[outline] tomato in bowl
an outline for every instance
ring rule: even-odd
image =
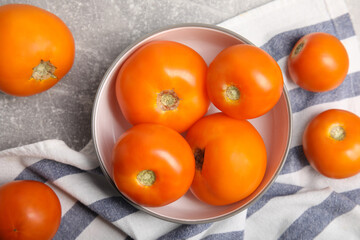
[[[123,115],[118,103],[116,95],[116,80],[119,72],[124,63],[133,53],[146,44],[153,41],[173,41],[189,47],[196,51],[204,60],[207,65],[224,49],[230,46],[238,44],[246,44],[253,45],[250,41],[235,33],[219,27],[203,24],[187,24],[174,26],[151,33],[129,46],[118,56],[105,74],[99,87],[93,108],[92,123],[92,133],[95,147],[101,167],[110,184],[114,184],[112,156],[113,149],[119,137],[132,126]],[[248,196],[237,202],[221,206],[210,205],[199,200],[189,191],[176,201],[162,207],[147,207],[137,204],[124,196],[127,201],[137,208],[161,219],[177,223],[194,224],[218,221],[243,211],[261,197],[275,179],[284,163],[289,149],[292,124],[290,104],[285,86],[279,100],[273,108],[264,115],[249,120],[262,137],[266,148],[267,162],[264,176],[256,189]],[[209,115],[220,111],[211,103],[209,108],[205,115]]]

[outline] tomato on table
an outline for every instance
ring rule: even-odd
[[[75,46],[72,34],[68,28],[62,20],[50,12],[34,6],[23,4],[8,4],[0,7],[0,90],[8,94],[18,96],[27,96],[36,94],[47,90],[53,86],[65,76],[71,68],[73,64],[75,53]]]
[[[144,45],[137,50],[128,58],[120,69],[116,82],[116,94],[119,105],[124,116],[131,124],[148,123],[158,123],[172,128],[179,132],[183,132],[189,128],[192,124],[207,112],[209,105],[209,101],[206,92],[205,83],[207,67],[206,63],[200,55],[192,49],[180,43],[169,41],[154,41]]]
[[[236,202],[250,195],[260,184],[264,176],[267,163],[266,149],[262,138],[255,128],[246,120],[239,120],[231,118],[222,113],[217,113],[205,117],[201,119],[192,126],[187,133],[186,138],[195,156],[196,166],[195,176],[191,188],[192,193],[199,199],[211,205],[224,205]]]
[[[195,167],[195,161],[190,147],[186,141],[179,133],[172,129],[159,124],[138,124],[121,135],[114,148],[113,155],[113,179],[119,191],[132,201],[143,206],[149,206],[154,207],[166,205],[176,200],[185,194],[188,190],[194,177]]]
[[[15,240],[41,240],[51,239],[54,237],[60,224],[61,218],[61,206],[58,198],[54,191],[50,187],[43,183],[29,180],[22,180],[20,181],[15,181],[5,184],[0,187],[0,239]]]
[[[360,172],[360,118],[355,114],[345,110],[335,109],[331,109],[321,113],[311,120],[305,129],[303,136],[303,149],[306,157],[312,167],[325,176],[332,178],[346,178],[354,175]]]
[[[347,52],[340,40],[327,33],[317,32],[315,33],[307,34],[296,43],[288,59],[288,71],[291,79],[303,89],[314,92],[321,92],[333,90],[339,86],[344,80],[347,74],[349,66],[349,60]]]
[[[281,70],[277,63],[268,53],[257,47],[246,44],[237,44],[229,47],[220,52],[211,63],[208,70],[207,83],[207,92],[212,103],[220,110],[229,116],[239,119],[249,119],[258,117],[264,114],[274,107],[281,95],[283,90],[283,79]]]

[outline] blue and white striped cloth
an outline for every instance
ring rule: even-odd
[[[223,239],[348,239],[360,239],[360,175],[341,180],[330,179],[322,176],[312,169],[305,158],[302,150],[301,141],[302,132],[309,120],[322,111],[333,108],[346,109],[360,116],[360,56],[357,40],[346,5],[343,0],[277,0],[229,20],[219,25],[242,35],[271,54],[278,62],[283,71],[286,85],[289,91],[294,123],[291,147],[287,160],[278,178],[263,196],[247,210],[227,219],[213,223],[194,225],[181,225],[160,220],[135,209],[124,201],[108,183],[102,174],[91,142],[79,153],[67,147],[63,141],[49,140],[0,152],[0,185],[16,179],[31,179],[44,182],[53,188],[59,197],[62,205],[62,222],[54,239]],[[350,59],[349,73],[341,86],[332,91],[324,93],[313,93],[302,90],[286,76],[286,65],[287,57],[296,41],[305,34],[317,31],[327,32],[339,38],[347,49]]]

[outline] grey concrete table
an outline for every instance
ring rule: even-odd
[[[11,3],[28,3],[45,9],[60,17],[68,26],[74,35],[76,46],[76,55],[74,64],[70,72],[53,88],[40,94],[24,98],[11,96],[0,93],[0,150],[23,145],[49,139],[60,139],[74,149],[79,150],[85,146],[91,139],[91,118],[92,106],[98,86],[105,72],[117,55],[132,42],[143,35],[159,28],[174,24],[193,22],[213,24],[219,23],[238,14],[266,3],[271,0],[166,0],[149,0],[145,1],[127,0],[109,0],[91,1],[81,0],[71,1],[43,0],[39,1],[35,0],[20,1],[0,0],[0,5]],[[358,37],[360,32],[360,0],[346,0]]]

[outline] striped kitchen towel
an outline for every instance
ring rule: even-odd
[[[64,142],[57,140],[49,140],[0,152],[0,185],[16,179],[30,179],[43,182],[52,187],[59,197],[62,207],[62,219],[60,227],[54,239],[241,239],[360,239],[360,174],[347,179],[337,180],[326,178],[316,172],[308,163],[302,150],[301,141],[302,132],[309,120],[322,111],[334,108],[346,109],[360,116],[360,56],[357,40],[346,5],[343,0],[277,0],[228,20],[219,25],[242,35],[271,54],[282,68],[286,86],[289,92],[294,121],[292,141],[288,157],[280,174],[265,194],[247,210],[219,222],[194,225],[181,225],[164,221],[137,210],[123,200],[107,181],[101,172],[92,142],[80,152],[72,151]],[[296,41],[305,34],[318,31],[327,32],[339,38],[346,48],[350,58],[350,66],[348,75],[342,85],[333,91],[322,93],[313,93],[302,90],[289,79],[286,73],[286,65],[287,57]]]

